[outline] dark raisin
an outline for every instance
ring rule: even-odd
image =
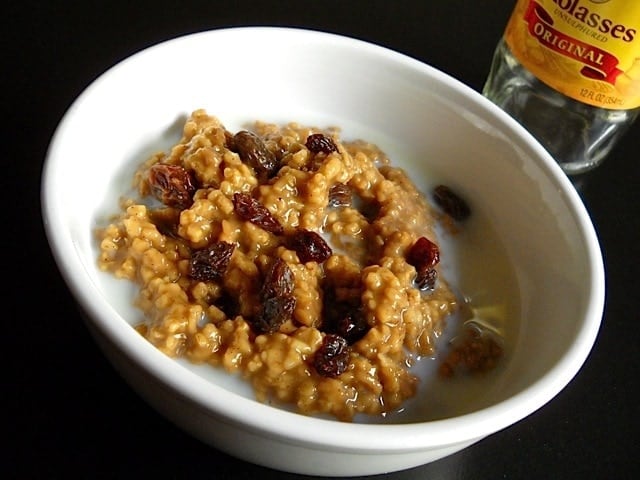
[[[217,242],[204,249],[193,252],[191,256],[188,273],[191,279],[202,281],[212,281],[222,278],[228,266],[232,254],[236,245],[225,242]]]
[[[306,140],[305,145],[312,153],[316,154],[321,152],[327,154],[338,151],[338,149],[332,138],[321,133],[316,133],[308,136]]]
[[[434,266],[440,262],[440,255],[438,246],[425,237],[420,237],[408,250],[406,258],[407,262],[412,265],[418,270],[422,270]]]
[[[276,159],[279,165],[281,165],[284,158],[288,152],[288,147],[280,142],[280,137],[274,136],[270,136],[265,139],[265,144],[268,149],[272,152]]]
[[[225,129],[224,131],[225,141],[225,147],[230,150],[237,153],[237,148],[234,134],[229,131]]]
[[[195,178],[192,173],[179,165],[155,164],[150,169],[148,175],[148,181],[153,195],[165,205],[183,210],[189,208],[193,203],[193,196],[197,189]]]
[[[349,363],[349,347],[347,341],[339,335],[335,334],[326,334],[321,345],[315,353],[313,358],[314,366],[318,374],[325,377],[335,378],[346,371]]]
[[[470,216],[471,212],[470,208],[464,199],[463,199],[447,186],[443,185],[438,185],[433,192],[434,202],[447,214],[455,220],[460,221],[464,220]]]
[[[336,333],[346,338],[350,344],[357,340],[355,331],[361,328],[368,330],[369,327],[362,312],[361,295],[361,288],[354,286],[341,288],[331,282],[325,281],[322,286],[322,322],[319,328],[326,333]]]
[[[322,237],[318,233],[303,229],[297,229],[289,238],[288,246],[297,253],[298,257],[303,264],[312,261],[321,263],[328,259],[332,253],[332,249]]]
[[[351,205],[352,201],[352,192],[350,187],[342,183],[338,183],[333,185],[329,191],[329,195],[328,204],[331,207],[340,207],[347,206]]]
[[[296,304],[296,299],[292,294],[282,296],[272,297],[265,299],[257,316],[251,320],[252,327],[259,333],[272,333],[278,331],[281,325],[291,318]]]
[[[259,333],[272,333],[278,330],[282,324],[291,318],[296,305],[296,297],[293,296],[293,273],[284,260],[277,258],[265,276],[263,286],[260,293],[260,299],[262,303],[259,313],[250,322],[255,331]]]
[[[149,210],[149,219],[156,227],[160,234],[173,238],[179,238],[178,231],[180,214],[180,210],[168,207],[170,208],[165,208]]]
[[[369,330],[369,326],[363,314],[359,311],[350,312],[342,317],[337,323],[336,329],[336,333],[345,339],[350,345],[361,339]]]
[[[267,180],[274,175],[278,167],[278,163],[275,154],[268,149],[264,141],[255,133],[243,130],[236,133],[233,139],[233,145],[243,162],[253,168],[259,180],[263,182]]]
[[[293,273],[290,268],[284,260],[277,258],[270,268],[265,276],[263,285],[261,291],[261,299],[265,299],[273,297],[288,295],[293,292]]]
[[[353,344],[362,338],[369,331],[370,327],[362,310],[361,305],[360,297],[338,299],[336,294],[333,288],[323,287],[323,316],[321,325],[318,327],[325,333],[334,333],[344,338],[349,344]]]
[[[236,213],[239,217],[256,225],[265,230],[278,235],[282,234],[284,230],[282,226],[279,222],[264,205],[250,195],[245,193],[235,193],[233,197],[233,202]]]
[[[437,277],[437,273],[435,266],[440,262],[440,255],[438,246],[425,237],[420,237],[408,250],[406,258],[407,262],[415,267],[417,273],[415,280],[416,286],[421,290],[434,290]]]
[[[225,313],[226,317],[230,319],[234,318],[240,314],[240,306],[238,302],[238,299],[225,290],[223,290],[220,296],[214,300],[213,304]]]
[[[437,273],[436,269],[432,267],[429,267],[424,269],[417,271],[416,277],[414,281],[418,289],[425,291],[434,290],[437,278]]]

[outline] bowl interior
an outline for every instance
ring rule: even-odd
[[[201,33],[179,38],[141,52],[108,71],[81,95],[64,117],[50,146],[43,179],[43,215],[54,255],[69,286],[100,331],[131,355],[171,381],[174,370],[165,370],[169,360],[148,346],[130,327],[140,316],[132,306],[133,286],[100,273],[96,267],[97,248],[92,231],[116,210],[118,197],[128,191],[134,168],[152,152],[166,149],[179,138],[183,121],[192,110],[204,107],[234,131],[257,119],[278,123],[292,121],[322,127],[340,125],[345,139],[363,138],[379,145],[396,164],[409,170],[417,184],[424,190],[442,181],[463,193],[477,213],[472,238],[509,261],[496,276],[491,257],[478,259],[472,244],[452,242],[450,249],[457,257],[449,263],[460,289],[480,296],[487,285],[498,287],[491,300],[506,303],[516,318],[511,326],[512,346],[506,365],[484,385],[476,400],[465,403],[454,414],[467,414],[469,424],[481,425],[489,411],[497,419],[490,428],[497,430],[529,414],[552,398],[577,372],[593,344],[602,314],[604,286],[600,252],[590,219],[570,183],[546,152],[519,126],[481,96],[437,70],[399,54],[355,40],[314,32],[272,28],[242,28]],[[190,369],[199,389],[221,386],[251,401],[252,395],[247,386],[228,375],[180,364],[180,368]],[[411,422],[434,419],[417,406]]]

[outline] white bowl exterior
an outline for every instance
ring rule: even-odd
[[[541,146],[514,121],[477,93],[435,69],[397,53],[355,40],[319,32],[263,27],[212,31],[176,39],[144,51],[112,68],[85,91],[66,113],[51,143],[43,176],[43,216],[52,250],[63,275],[87,316],[88,323],[108,355],[137,390],[174,421],[199,437],[236,456],[279,469],[317,475],[359,475],[393,471],[440,458],[529,415],[556,395],[577,373],[595,341],[604,306],[604,275],[599,245],[589,216],[568,179]],[[134,167],[150,153],[167,147],[179,137],[181,123],[192,110],[203,107],[221,119],[231,131],[255,119],[277,122],[296,121],[320,126],[341,125],[347,138],[363,137],[381,146],[397,164],[408,167],[417,180],[434,174],[460,190],[493,221],[515,267],[520,289],[523,321],[517,346],[491,407],[458,418],[412,425],[353,425],[305,417],[278,410],[238,396],[193,374],[159,352],[132,331],[130,296],[122,295],[122,284],[114,288],[97,268],[93,230],[102,216],[115,210],[117,198],[128,186]],[[293,448],[303,453],[305,460],[296,464],[284,452]],[[258,411],[251,425],[244,425],[246,411]],[[242,444],[227,441],[237,431]],[[269,444],[269,457],[263,455],[262,444]],[[174,402],[183,402],[188,408],[172,408]],[[143,375],[151,375],[154,381],[142,382]],[[222,427],[228,437],[215,434]]]

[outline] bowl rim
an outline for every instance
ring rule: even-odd
[[[214,29],[178,36],[145,48],[117,63],[89,84],[64,114],[52,137],[45,159],[41,181],[41,212],[46,234],[55,262],[73,296],[90,318],[92,323],[124,354],[158,379],[191,400],[204,412],[248,430],[328,451],[371,452],[408,452],[435,446],[452,445],[481,438],[502,429],[523,419],[546,404],[564,388],[580,370],[595,342],[604,310],[605,282],[603,262],[598,238],[585,206],[568,178],[549,154],[521,125],[479,93],[455,78],[421,61],[387,47],[345,35],[297,27],[245,26]],[[184,42],[193,42],[204,36],[230,36],[239,34],[278,35],[289,40],[324,41],[340,49],[359,49],[393,62],[403,64],[449,89],[451,96],[463,96],[476,111],[487,111],[492,123],[501,126],[527,155],[537,159],[550,182],[563,192],[566,203],[584,241],[588,254],[589,296],[581,329],[558,363],[536,382],[513,396],[494,405],[456,417],[424,422],[401,424],[367,424],[342,422],[298,414],[243,397],[214,384],[181,366],[140,337],[100,295],[96,299],[91,282],[84,281],[85,267],[72,249],[64,235],[64,211],[56,201],[56,191],[52,179],[57,164],[61,161],[57,150],[70,118],[94,85],[123,66],[151,52]],[[254,411],[249,424],[245,415],[248,408]],[[117,316],[121,321],[112,321]]]

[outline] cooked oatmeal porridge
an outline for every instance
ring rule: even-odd
[[[381,149],[363,141],[342,142],[338,128],[320,129],[290,123],[282,126],[260,122],[236,133],[227,130],[219,119],[199,109],[186,120],[181,138],[169,151],[155,154],[138,169],[133,181],[139,195],[121,200],[122,211],[109,225],[97,231],[100,244],[99,268],[140,285],[135,305],[145,314],[136,328],[147,340],[167,355],[223,368],[250,381],[258,400],[294,405],[297,411],[307,414],[328,414],[347,421],[361,413],[378,415],[393,411],[416,393],[418,381],[410,367],[418,357],[434,355],[435,342],[450,316],[463,307],[440,270],[435,209],[415,187],[403,170],[394,167]],[[449,212],[453,222],[469,214],[464,203],[454,203]],[[500,355],[498,345],[489,345],[495,350],[483,354],[483,369]],[[460,352],[443,366],[448,376],[462,359]],[[448,191],[441,192],[446,204]]]

